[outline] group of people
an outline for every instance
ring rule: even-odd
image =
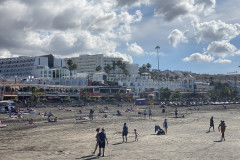
[[[221,136],[221,141],[224,140],[225,142],[224,132],[225,134],[226,126],[225,121],[221,120],[219,125],[218,128],[219,133],[221,130],[222,135]],[[210,129],[213,128],[213,131],[215,131],[214,128],[214,124],[213,115],[210,119],[210,124],[209,131],[210,133]]]
[[[163,135],[167,134],[167,130],[168,126],[167,119],[165,119],[163,123],[163,126],[164,130],[162,129],[161,128],[159,125],[155,125],[155,134],[157,131],[157,135]]]
[[[149,107],[148,111],[149,119],[152,118],[152,111],[150,107]],[[147,112],[146,108],[145,110],[144,108],[144,118],[146,118]]]
[[[97,140],[96,144],[95,149],[93,152],[94,155],[96,151],[99,146],[99,151],[98,156],[101,156],[101,153],[104,158],[104,154],[106,142],[107,142],[108,145],[107,135],[106,137],[105,129],[103,128],[102,128],[100,133],[100,128],[97,128],[96,131],[97,132],[96,137],[96,142]],[[101,151],[102,148],[102,153]]]

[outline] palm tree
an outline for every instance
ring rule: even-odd
[[[151,64],[149,63],[147,63],[146,67],[148,71],[149,72],[150,72]]]
[[[70,77],[72,77],[72,71],[77,69],[77,65],[73,63],[74,62],[70,59],[67,60],[68,67],[70,71]]]
[[[109,73],[112,69],[112,68],[108,63],[104,68],[105,71],[108,75]]]
[[[101,66],[97,66],[96,69],[97,72],[102,70],[102,67]]]

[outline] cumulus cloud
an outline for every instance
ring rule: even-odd
[[[240,24],[228,24],[219,20],[220,21],[211,20],[213,21],[204,22],[200,23],[197,21],[193,21],[193,23],[192,23],[195,30],[195,33],[197,41],[200,42],[202,41],[209,42],[223,40],[230,40],[234,38],[240,34]]]
[[[155,11],[155,15],[159,15],[163,16],[165,20],[170,21],[171,21],[176,18],[180,16],[185,15],[189,13],[193,10],[193,1],[191,0],[172,0],[168,1],[162,0],[155,0],[156,6]]]
[[[221,58],[225,58],[225,57],[230,55],[234,55],[237,50],[237,48],[233,45],[228,42],[228,41],[216,41],[212,42],[209,46],[208,45],[207,52],[210,54],[214,56],[220,57]]]
[[[120,7],[124,7],[125,6],[129,7],[134,6],[140,6],[142,4],[149,4],[150,0],[115,0],[117,1],[117,5]]]
[[[92,52],[106,54],[111,53],[111,55],[117,54],[118,55],[122,53],[116,51],[117,46],[121,43],[125,43],[131,39],[132,29],[132,24],[142,21],[142,12],[139,10],[132,14],[125,10],[116,10],[116,4],[112,1],[99,0],[93,3],[86,0],[77,0],[73,1],[63,0],[50,0],[33,1],[17,0],[15,1],[4,1],[0,3],[0,50],[8,49],[10,53],[13,53],[19,55],[30,55],[48,54],[52,53],[59,57],[68,55],[69,58],[73,55]],[[124,58],[133,61],[130,57],[123,53]]]
[[[187,42],[187,39],[184,35],[184,33],[177,29],[175,29],[169,34],[168,39],[169,43],[174,47],[175,47],[181,42]]]
[[[217,59],[219,60],[215,60],[214,63],[231,63],[233,61],[226,59]]]
[[[13,56],[10,51],[6,50],[7,49],[3,49],[1,50],[0,51],[0,58],[8,58],[13,57]]]
[[[210,56],[212,55],[207,55],[199,53],[195,53],[191,54],[189,57],[185,57],[183,60],[183,61],[190,62],[210,62],[214,60],[214,57]]]
[[[133,53],[139,55],[143,54],[144,51],[141,46],[140,46],[136,43],[128,44],[127,42],[126,44],[128,47],[128,51]]]
[[[205,14],[208,14],[209,12],[213,11],[213,8],[214,10],[216,4],[216,0],[195,0],[196,8],[197,11],[204,11]]]

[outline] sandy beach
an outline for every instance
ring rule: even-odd
[[[222,160],[233,160],[240,159],[240,128],[239,124],[240,120],[240,110],[238,104],[228,105],[226,109],[219,105],[207,105],[195,107],[200,109],[194,110],[194,107],[182,107],[178,108],[180,117],[184,114],[185,118],[174,118],[174,107],[166,107],[166,113],[162,113],[162,109],[157,106],[152,106],[153,117],[149,120],[148,115],[145,120],[143,115],[137,113],[142,111],[147,106],[134,106],[134,112],[125,112],[127,106],[120,107],[107,105],[108,107],[107,118],[102,118],[105,113],[98,113],[99,109],[103,109],[106,105],[86,106],[82,108],[78,107],[66,107],[60,110],[59,107],[36,108],[37,113],[42,113],[52,111],[53,114],[58,117],[58,122],[52,123],[48,123],[46,117],[41,117],[36,114],[25,114],[23,119],[9,119],[7,114],[0,114],[1,122],[9,125],[4,128],[0,128],[0,159],[5,160],[42,160],[67,160],[82,159],[86,160],[97,159],[123,159],[127,160],[140,159],[152,160],[156,159],[203,160],[201,159]],[[105,130],[109,143],[106,147],[105,157],[97,157],[98,149],[95,155],[92,155],[96,142],[95,136],[96,134],[96,128],[105,128]],[[154,131],[155,124],[162,125],[165,118],[167,118],[169,127],[167,135],[156,135]],[[226,141],[220,142],[221,134],[217,128],[221,120],[224,120],[227,126],[225,134]],[[128,143],[122,143],[122,130],[124,121],[126,122],[129,130],[128,139]],[[94,120],[76,120],[76,118],[88,116],[90,109],[94,109]],[[214,116],[215,131],[207,132],[209,128],[209,121],[211,116]],[[33,118],[36,124],[32,125],[26,125],[28,119]],[[138,141],[134,142],[134,128],[139,134]],[[122,116],[116,117],[111,115],[116,114],[118,109],[122,112]],[[81,108],[83,114],[77,114]]]

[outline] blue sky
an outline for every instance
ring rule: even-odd
[[[18,56],[35,56],[45,54],[53,54],[59,58],[74,57],[83,54],[96,54],[101,53],[107,56],[122,57],[124,60],[141,65],[148,63],[152,64],[153,69],[157,69],[157,57],[155,47],[160,46],[159,54],[160,70],[176,70],[189,71],[197,73],[220,74],[226,74],[229,72],[239,71],[240,39],[240,22],[239,18],[240,12],[239,8],[240,4],[239,0],[167,0],[104,0],[37,0],[33,1],[17,0],[2,0],[0,3],[0,58],[4,58]]]

